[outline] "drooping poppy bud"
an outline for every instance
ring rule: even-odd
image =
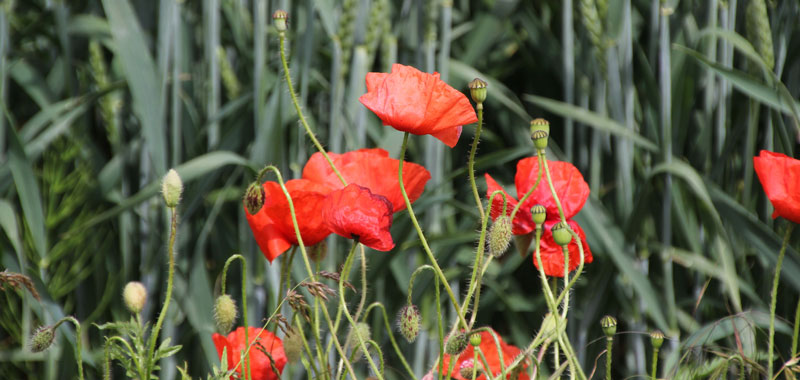
[[[418,335],[420,330],[420,324],[421,318],[418,309],[415,305],[409,304],[400,309],[397,322],[400,332],[409,343],[414,342]]]
[[[476,365],[474,359],[467,359],[460,364],[459,369],[459,375],[465,379],[472,380],[476,379],[477,377],[481,375],[480,365],[478,365],[478,369],[476,371]]]
[[[146,302],[147,296],[147,291],[145,287],[141,282],[136,281],[132,281],[127,283],[123,290],[123,300],[128,310],[137,315],[143,308]]]
[[[276,29],[280,32],[285,32],[287,29],[287,25],[288,13],[283,10],[276,10],[272,16],[274,23]]]
[[[261,209],[264,203],[265,196],[265,192],[263,186],[253,181],[248,187],[245,193],[244,197],[243,202],[247,211],[251,215],[256,215]]]
[[[47,349],[51,346],[54,340],[54,328],[51,326],[42,326],[37,329],[34,334],[31,340],[31,351],[36,353],[45,351]]]
[[[170,208],[176,207],[180,201],[183,188],[183,184],[181,179],[177,172],[174,169],[170,169],[167,174],[163,177],[162,184],[162,194],[166,204]]]
[[[444,349],[446,354],[451,355],[458,355],[462,353],[467,347],[468,343],[468,335],[464,332],[454,332],[446,341]]]
[[[547,313],[542,323],[541,328],[544,337],[549,340],[556,340],[561,333],[565,330],[566,324],[566,320],[557,315],[554,316],[552,313]]]
[[[505,215],[500,215],[493,223],[489,232],[489,254],[490,254],[498,258],[502,256],[508,247],[512,237],[512,226],[511,219]]]
[[[226,334],[231,331],[236,319],[238,313],[235,301],[227,294],[223,294],[216,299],[214,309],[214,318],[217,328],[221,333]]]

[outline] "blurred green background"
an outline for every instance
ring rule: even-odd
[[[162,363],[161,379],[176,378],[175,366],[187,362],[192,376],[203,378],[217,358],[210,336],[214,330],[211,309],[223,263],[232,253],[242,253],[250,263],[249,320],[266,318],[278,302],[278,261],[270,266],[255,245],[239,199],[262,165],[273,163],[294,179],[314,149],[299,125],[281,71],[271,13],[278,8],[289,11],[289,62],[305,113],[319,137],[333,153],[377,145],[397,155],[403,134],[385,126],[358,102],[367,71],[386,71],[395,61],[438,73],[458,90],[476,76],[489,82],[486,122],[475,168],[483,192],[485,171],[512,189],[516,160],[533,154],[527,123],[536,116],[551,120],[550,158],[574,162],[592,188],[591,197],[578,217],[594,256],[573,294],[568,331],[587,373],[604,347],[598,320],[607,313],[620,320],[614,353],[614,379],[645,374],[649,367],[649,329],[662,329],[670,340],[662,350],[661,377],[707,378],[739,366],[732,356],[763,360],[765,355],[769,288],[786,220],[771,220],[772,209],[752,169],[752,158],[762,148],[792,154],[798,142],[800,77],[800,4],[790,0],[567,0],[563,1],[463,0],[280,0],[0,0],[0,88],[3,116],[0,120],[0,267],[30,276],[42,300],[5,284],[0,305],[0,378],[74,378],[73,331],[61,326],[54,348],[36,355],[28,349],[31,330],[70,314],[82,320],[87,377],[99,378],[103,338],[91,324],[127,319],[120,292],[127,280],[143,281],[151,296],[142,316],[153,321],[165,287],[167,215],[158,192],[160,179],[170,166],[177,168],[185,183],[177,248],[175,301],[161,334],[184,346],[179,354]],[[459,292],[465,291],[479,224],[466,178],[466,159],[474,127],[466,126],[460,143],[452,150],[430,137],[413,137],[408,159],[425,165],[434,176],[416,206],[440,263]],[[533,263],[511,249],[487,274],[477,325],[490,325],[516,345],[526,345],[538,329],[546,309]],[[391,314],[402,306],[411,271],[425,261],[406,213],[399,213],[392,231],[398,247],[390,253],[369,252],[368,301],[382,301]],[[794,312],[800,289],[800,259],[794,243],[787,253],[778,300],[777,345],[780,363],[789,359]],[[437,342],[426,332],[415,344],[400,343],[418,376],[427,372],[437,355]],[[436,324],[430,274],[420,278],[414,297],[431,332]],[[346,244],[332,240],[324,268],[334,271],[344,259]],[[403,372],[387,344],[387,376],[401,379]],[[372,332],[379,342],[389,342],[376,314]],[[236,289],[240,273],[229,273],[229,289]],[[286,374],[304,378],[297,364]]]

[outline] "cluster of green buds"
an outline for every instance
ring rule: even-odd
[[[534,145],[539,152],[543,152],[547,147],[549,137],[550,127],[549,122],[542,118],[538,118],[531,121],[530,125],[531,137],[533,141]]]

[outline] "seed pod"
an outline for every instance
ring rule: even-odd
[[[214,317],[217,328],[221,333],[226,334],[232,329],[238,314],[235,302],[229,295],[223,294],[216,299],[214,309]]]
[[[482,337],[480,333],[475,333],[470,336],[469,343],[474,347],[480,346],[480,345],[482,342]]]
[[[167,174],[163,177],[162,184],[162,194],[166,204],[169,208],[173,208],[177,206],[180,200],[183,188],[182,180],[175,169],[170,169]]]
[[[570,234],[568,225],[562,222],[560,222],[553,226],[552,231],[554,242],[560,246],[564,247],[572,241],[572,235]]]
[[[530,125],[531,137],[537,150],[541,151],[547,148],[549,138],[550,126],[548,121],[542,118],[538,118],[531,121]]]
[[[143,308],[146,302],[147,296],[147,291],[145,287],[141,282],[136,281],[132,281],[127,283],[123,290],[123,300],[128,310],[137,315]]]
[[[399,330],[406,340],[410,343],[414,342],[418,335],[420,330],[420,326],[421,318],[418,309],[415,305],[409,304],[402,308],[399,313],[397,322]]]
[[[546,219],[546,209],[543,205],[537,204],[531,208],[532,219],[537,226],[541,226],[544,222]]]
[[[478,78],[476,78],[470,82],[469,81],[468,88],[469,86],[471,96],[474,101],[479,104],[483,103],[487,97],[487,82],[484,81]]]
[[[607,315],[602,318],[600,323],[604,333],[606,337],[610,339],[615,335],[617,327],[617,320],[613,316]]]
[[[651,343],[653,345],[654,349],[659,349],[662,345],[665,338],[664,334],[659,330],[655,330],[650,333]]]
[[[509,217],[505,215],[501,215],[493,223],[489,231],[489,254],[490,254],[497,258],[501,257],[507,249],[512,238],[512,223]]]
[[[276,10],[272,16],[274,23],[276,29],[281,33],[287,31],[287,25],[288,13],[283,10]]]

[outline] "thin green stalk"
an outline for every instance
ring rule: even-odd
[[[658,360],[659,348],[654,347],[652,361],[651,374],[651,378],[652,380],[656,380],[657,379],[656,375],[658,366],[657,365]]]
[[[337,334],[339,330],[341,322],[343,311],[341,302],[337,307],[336,315],[334,321],[334,329],[331,334]],[[341,269],[340,278],[348,278],[352,267],[353,260],[346,260]],[[333,342],[331,340],[328,344],[325,350],[326,357],[330,351],[332,347]],[[362,295],[366,292],[364,287],[362,289]],[[361,284],[365,287],[365,282]],[[317,272],[319,269],[317,267]],[[357,317],[353,319],[358,319]]]
[[[455,309],[458,318],[461,323],[463,328],[468,329],[468,325],[464,317],[460,312],[460,308],[453,292],[431,250],[416,217],[407,194],[403,180],[403,166],[406,149],[407,149],[409,133],[405,131],[399,161],[399,178],[400,188],[411,220],[421,240],[423,247],[437,274],[441,280]]]
[[[177,230],[177,211],[173,206],[171,209],[171,223],[170,236],[168,246],[168,276],[167,287],[164,304],[154,327],[151,333],[148,352],[146,359],[146,373],[149,378],[155,364],[153,358],[158,335],[164,320],[166,317],[172,294],[174,271],[174,246]]]
[[[480,285],[483,273],[480,271],[481,261],[484,255],[486,234],[489,216],[485,213],[482,217],[482,223],[478,245],[473,266],[473,271],[468,291],[462,304],[460,313],[464,315],[474,292],[475,298],[469,324],[470,328],[473,326],[476,319],[479,304],[480,290]],[[501,190],[496,190],[491,194],[489,199],[493,199],[499,193],[503,198],[503,202],[502,215],[505,215],[506,211],[507,201],[505,193]],[[487,212],[491,214],[492,201],[487,205]]]
[[[476,379],[477,377],[478,361],[478,354],[480,350],[479,346],[473,350],[473,362],[472,379]],[[485,368],[490,371],[490,366],[489,368],[488,365]]]
[[[294,315],[294,321],[296,326],[297,332],[300,336],[303,343],[304,348],[309,359],[308,361],[309,365],[315,374],[315,378],[322,378],[320,371],[316,366],[316,362],[310,358],[314,357],[313,356],[312,352],[304,333],[297,312]]]
[[[408,296],[407,303],[411,304],[413,288],[413,284],[417,275],[424,270],[430,270],[434,272],[434,278],[436,311],[436,315],[440,316],[442,315],[440,298],[440,290],[439,279],[433,266],[425,264],[419,267],[413,272],[410,278],[408,290]],[[442,318],[437,318],[437,323],[439,339],[439,358],[437,361],[437,369],[439,380],[442,380],[443,373],[442,372],[443,368],[444,346],[444,331]]]
[[[794,227],[794,223],[790,223],[787,227],[784,237],[782,246],[778,256],[771,294],[770,313],[769,335],[768,348],[768,362],[767,371],[768,379],[772,379],[773,375],[774,339],[775,327],[774,327],[777,298],[777,293],[782,265],[782,264],[791,234]]]
[[[240,254],[235,254],[228,258],[225,263],[223,269],[221,283],[222,294],[225,294],[226,286],[226,279],[228,267],[234,260],[238,259],[241,261],[242,279],[242,315],[245,334],[245,342],[249,342],[248,332],[249,330],[248,320],[247,297],[246,287],[247,283],[246,277],[247,273],[247,266],[246,259]],[[249,358],[249,350],[245,352],[244,363],[245,374],[244,375],[245,379],[251,378],[251,370]]]
[[[79,379],[82,380],[84,379],[83,363],[82,358],[82,347],[81,330],[81,326],[78,320],[71,316],[67,316],[58,321],[54,326],[53,329],[54,330],[61,324],[64,322],[70,322],[75,326],[76,330],[76,359],[78,367],[79,375]]]
[[[797,356],[798,338],[798,334],[800,331],[800,299],[798,299],[795,315],[793,333],[792,344],[792,348],[791,352],[793,358]]]
[[[485,214],[482,201],[476,184],[474,172],[474,163],[477,147],[479,143],[483,120],[483,104],[478,102],[476,107],[477,113],[478,121],[468,161],[468,171],[470,183],[479,213],[482,221],[485,217]]]
[[[605,379],[607,380],[611,380],[611,374],[612,354],[613,342],[613,338],[607,338],[606,353],[606,358]]]
[[[132,361],[134,366],[139,374],[140,379],[144,379],[145,377],[143,372],[143,368],[139,365],[141,364],[138,359],[138,356],[130,345],[126,340],[119,336],[113,336],[108,338],[105,345],[104,350],[107,350],[110,345],[112,341],[119,341],[128,351],[129,357]],[[105,363],[107,366],[106,370],[110,379],[111,374],[110,373],[111,369],[110,364],[110,357]],[[138,323],[138,317],[137,320]]]
[[[378,302],[374,302],[368,306],[365,310],[364,316],[363,320],[367,320],[370,312],[374,308],[380,308],[382,312],[384,322],[386,330],[389,336],[390,341],[396,354],[400,360],[402,365],[407,371],[410,378],[415,380],[417,379],[413,372],[411,368],[399,347],[395,338],[393,334],[393,330],[389,321],[387,313],[385,308],[382,304]]]
[[[533,187],[527,191],[525,195],[519,200],[517,204],[512,211],[510,217],[512,221],[513,221],[517,213],[521,206],[532,194],[538,186],[542,178],[541,163],[539,169],[537,172],[537,179]]]
[[[290,92],[290,95],[300,121],[318,151],[323,155],[330,166],[343,185],[347,185],[346,181],[335,166],[325,150],[320,143],[311,129],[303,114],[294,89],[284,48],[285,42],[285,32],[279,32],[280,52],[281,61],[283,66],[285,79]]]

